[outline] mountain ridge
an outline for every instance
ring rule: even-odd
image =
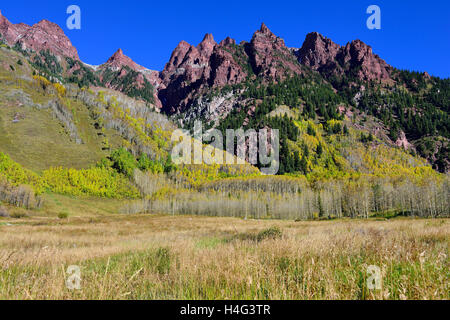
[[[11,46],[19,45],[22,50],[32,49],[36,51],[49,50],[58,55],[65,56],[79,60],[77,49],[72,44],[68,37],[64,33],[62,29],[56,24],[45,19],[31,26],[23,23],[13,24],[0,12],[0,33]]]
[[[250,41],[237,44],[234,39],[228,37],[217,43],[212,34],[207,33],[197,47],[182,40],[173,51],[169,60],[161,71],[150,70],[138,64],[119,49],[102,65],[94,67],[81,62],[76,49],[60,27],[44,19],[31,27],[25,24],[12,24],[0,13],[0,40],[27,56],[36,72],[52,81],[77,83],[81,87],[103,87],[119,91],[137,99],[143,100],[156,110],[167,114],[176,119],[181,126],[189,126],[194,119],[200,119],[212,126],[217,126],[235,112],[246,110],[243,124],[249,124],[252,117],[266,111],[273,112],[281,100],[271,95],[248,94],[252,91],[265,90],[278,85],[276,96],[280,94],[280,84],[295,78],[301,79],[303,95],[289,100],[289,108],[300,111],[302,115],[324,122],[329,116],[338,118],[338,114],[354,114],[353,108],[359,109],[366,116],[371,115],[379,119],[387,129],[392,144],[421,154],[442,171],[448,171],[450,167],[448,156],[448,81],[422,74],[400,71],[391,66],[375,53],[370,46],[359,40],[354,40],[342,46],[316,32],[308,33],[299,49],[287,48],[283,39],[277,36],[263,23],[254,33]],[[326,93],[327,97],[323,101],[307,94],[305,89]],[[264,100],[272,100],[269,108]],[[310,99],[318,100],[312,105]]]
[[[366,67],[360,76],[372,80],[380,76],[384,79],[388,77],[382,68],[375,66],[377,71],[373,76],[371,67],[381,60],[384,68],[389,68],[386,63],[377,56],[372,57],[371,47],[358,40],[350,42],[345,49],[319,34],[315,33],[308,34],[301,48],[296,52],[291,52],[285,45],[284,40],[274,35],[263,22],[261,26],[253,35],[245,51],[257,74],[274,79],[283,79],[288,74],[301,74],[301,69],[294,61],[290,61],[290,54],[297,55],[300,64],[308,66],[315,70],[319,70],[337,58],[346,63],[351,63],[359,58],[359,53],[364,50],[362,63]],[[245,79],[246,73],[232,58],[220,52],[219,48],[229,48],[235,45],[235,41],[228,37],[217,44],[211,34],[206,34],[203,40],[195,47],[183,41],[173,50],[171,58],[162,71],[153,71],[137,64],[130,58],[124,55],[121,48],[103,64],[116,69],[123,66],[127,66],[138,72],[150,70],[143,75],[159,90],[163,83],[162,89],[166,89],[169,85],[168,83],[176,70],[187,66],[189,70],[185,71],[185,81],[194,82],[203,77],[205,81],[213,86],[239,83]],[[57,56],[66,56],[76,60],[80,60],[76,49],[59,26],[47,20],[43,20],[32,26],[24,24],[12,24],[0,11],[0,33],[9,45],[13,46],[18,45],[24,50],[31,49],[37,52],[44,50],[49,50]],[[336,47],[343,52],[330,55],[324,55],[319,45],[311,46],[309,36],[314,34],[323,39],[327,39],[332,47]],[[161,95],[163,101],[172,92]],[[214,60],[213,69],[209,60],[213,56]],[[277,64],[287,65],[282,71]],[[320,62],[320,66],[310,62],[311,60]],[[307,54],[307,50],[311,51],[314,47],[315,52]],[[282,57],[274,57],[275,54],[286,55]],[[314,53],[319,59],[310,56]],[[173,105],[167,108],[173,110]]]

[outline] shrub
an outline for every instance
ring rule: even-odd
[[[177,170],[177,166],[173,163],[170,155],[169,155],[164,165],[164,172],[166,173],[170,173]]]
[[[254,233],[242,233],[235,235],[229,240],[228,241],[232,240],[251,241],[260,242],[264,240],[273,239],[278,239],[282,237],[282,231],[278,228],[280,227],[273,227],[266,229],[256,234]]]
[[[0,217],[10,217],[10,216],[7,209],[4,206],[0,205]]]
[[[62,85],[58,83],[54,83],[53,86],[57,93],[60,97],[64,97],[66,94],[66,88]]]
[[[138,166],[140,170],[146,171],[150,168],[151,164],[151,160],[149,158],[146,154],[142,154],[138,159]]]
[[[316,132],[314,128],[310,123],[307,128],[307,134],[312,136],[316,136]]]
[[[51,82],[46,78],[42,76],[38,75],[34,75],[33,78],[37,82],[39,86],[41,86],[44,90],[51,85]]]
[[[122,173],[130,177],[133,175],[134,171],[137,167],[137,162],[133,155],[124,148],[119,148],[119,149],[111,153],[110,159],[112,162],[112,167],[118,171],[120,173]]]
[[[64,212],[60,212],[58,215],[58,218],[61,219],[67,219],[69,217],[69,213],[65,211],[62,211]]]
[[[111,168],[113,166],[113,162],[108,158],[103,158],[97,163],[97,167],[100,168]]]
[[[16,213],[12,213],[11,216],[11,217],[15,219],[19,219],[27,217],[27,214],[23,212],[14,212]]]
[[[257,241],[262,241],[268,239],[278,239],[282,237],[282,232],[279,227],[271,227],[258,233],[257,238],[256,236]]]

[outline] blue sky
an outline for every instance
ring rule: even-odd
[[[150,69],[161,70],[170,57],[173,50],[182,39],[196,46],[202,39],[205,33],[212,33],[218,42],[228,35],[238,41],[249,40],[263,21],[277,35],[285,39],[287,45],[293,47],[301,47],[307,33],[314,31],[320,32],[337,43],[344,45],[351,40],[360,39],[373,47],[374,52],[378,54],[390,64],[398,68],[422,71],[441,77],[450,77],[450,1],[445,0],[411,1],[401,0],[295,1],[264,1],[230,0],[226,2],[222,1],[149,1],[57,0],[25,1],[2,1],[0,8],[3,14],[13,23],[23,22],[33,24],[43,19],[48,19],[60,25],[76,47],[82,60],[91,64],[100,64],[106,61],[119,47],[136,62]],[[82,30],[68,30],[66,26],[66,8],[73,3],[81,7],[82,19]],[[382,30],[368,30],[365,22],[369,16],[366,12],[367,6],[377,4],[381,8]]]

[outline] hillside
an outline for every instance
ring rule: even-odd
[[[184,127],[190,127],[194,119],[202,119],[211,126],[219,125],[218,121],[245,108],[251,117],[255,112],[261,117],[283,104],[300,112],[305,120],[312,119],[322,122],[337,118],[338,113],[361,113],[363,119],[371,115],[380,125],[371,132],[375,137],[379,132],[389,137],[385,142],[426,158],[435,170],[447,173],[450,167],[449,156],[449,80],[432,77],[427,74],[399,70],[389,65],[362,41],[356,40],[342,46],[315,32],[308,34],[303,44],[296,49],[286,47],[284,40],[273,34],[265,24],[255,32],[250,42],[237,43],[229,37],[218,43],[208,33],[197,47],[182,41],[175,49],[162,72],[149,70],[135,63],[120,49],[102,65],[94,67],[80,62],[76,49],[58,26],[45,20],[33,26],[11,24],[1,13],[0,40],[26,56],[34,70],[52,81],[76,84],[80,87],[98,86],[116,90],[143,101],[173,118]],[[301,79],[288,92],[278,84],[291,79]],[[279,86],[276,95],[266,95],[266,88]],[[359,123],[365,131],[371,130]]]
[[[90,66],[80,61],[76,50],[58,26],[45,20],[33,26],[13,25],[0,14],[0,152],[3,156],[3,170],[0,174],[5,194],[2,201],[32,207],[19,198],[23,185],[30,185],[36,199],[33,206],[38,207],[47,194],[60,194],[78,197],[89,196],[137,200],[123,204],[119,212],[162,212],[307,219],[317,217],[368,216],[373,213],[432,215],[446,214],[448,176],[437,173],[449,171],[448,142],[449,81],[427,75],[398,70],[388,65],[365,44],[358,40],[341,47],[318,33],[308,34],[301,49],[289,48],[263,24],[250,41],[238,44],[228,37],[218,44],[210,33],[195,47],[183,41],[175,49],[169,61],[161,72],[149,70],[137,64],[120,49],[101,66]],[[171,156],[173,147],[172,134],[176,128],[192,129],[194,120],[202,120],[204,129],[217,128],[225,134],[227,129],[280,129],[279,177],[263,177],[258,169],[262,165],[174,165]],[[282,209],[284,200],[294,206]],[[419,197],[423,200],[420,205],[413,204]],[[226,202],[227,213],[220,212]],[[301,190],[301,196],[292,190]]]
[[[201,118],[218,126],[218,119],[225,119],[226,125],[235,128],[243,124],[244,116],[235,115],[244,112],[249,118],[254,117],[261,119],[281,105],[286,105],[305,120],[313,120],[323,124],[330,119],[345,120],[344,115],[360,114],[363,121],[356,124],[360,129],[380,138],[391,147],[397,146],[426,158],[437,171],[449,172],[449,118],[448,114],[449,96],[449,81],[414,72],[397,70],[372,52],[372,48],[359,40],[353,41],[342,47],[317,33],[308,34],[300,49],[287,48],[283,40],[276,36],[264,24],[253,36],[251,42],[237,45],[234,40],[228,38],[217,44],[209,34],[196,48],[182,41],[174,51],[169,62],[161,73],[163,85],[158,94],[167,113],[174,114],[182,125],[189,127],[192,120]],[[376,125],[365,125],[366,118],[373,118]],[[254,121],[246,127],[262,125]]]

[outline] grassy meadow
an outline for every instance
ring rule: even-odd
[[[0,51],[0,299],[339,299],[449,299],[449,225],[450,175],[438,173],[416,153],[393,146],[384,132],[374,137],[371,133],[379,123],[358,110],[351,116],[325,117],[320,109],[303,112],[307,98],[318,103],[320,96],[314,97],[309,82],[291,80],[289,90],[276,89],[277,99],[257,107],[271,113],[268,118],[262,113],[257,118],[273,128],[284,128],[281,176],[264,176],[252,165],[175,165],[171,156],[175,123],[150,105],[105,88],[79,88],[74,83],[63,86],[42,76],[43,72],[18,52],[3,45]],[[369,265],[380,268],[381,288],[372,290],[368,285]],[[66,281],[73,278],[69,266],[78,266],[81,273],[80,289],[69,290]],[[257,104],[267,90],[255,83],[248,90]],[[330,88],[312,86],[318,90],[334,102],[335,94]],[[285,99],[298,98],[287,107]]]
[[[51,196],[42,210],[49,212],[24,216],[19,219],[0,218],[0,299],[257,299],[450,299],[448,247],[450,238],[449,220],[445,219],[409,219],[401,218],[387,219],[315,221],[303,222],[191,216],[147,215],[115,215],[108,213],[120,204],[113,202],[105,203],[90,199],[78,205],[78,215],[71,211],[67,218],[54,216],[65,206],[73,207],[73,199],[63,196]],[[70,290],[66,287],[67,269],[71,265],[79,266],[81,271],[80,290]],[[381,290],[369,290],[367,283],[369,264],[381,268],[382,286]]]

